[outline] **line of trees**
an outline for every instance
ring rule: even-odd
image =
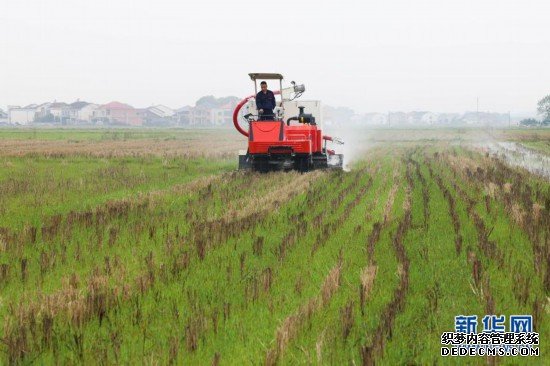
[[[520,124],[524,126],[550,126],[550,94],[543,98],[538,102],[537,109],[538,114],[542,117],[540,121],[534,118],[530,118],[520,121]]]

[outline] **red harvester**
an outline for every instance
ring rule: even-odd
[[[296,85],[293,81],[291,87],[283,89],[282,84],[283,76],[279,74],[267,73],[250,73],[250,77],[254,83],[256,94],[258,90],[257,80],[279,80],[280,90],[273,93],[281,96],[281,100],[277,104],[272,117],[267,120],[259,120],[255,102],[255,94],[244,99],[237,105],[233,114],[233,121],[236,128],[239,132],[248,138],[248,151],[239,153],[239,169],[249,169],[262,172],[278,170],[298,170],[304,172],[315,169],[322,169],[331,168],[342,169],[343,163],[343,154],[338,154],[327,148],[327,142],[344,143],[340,140],[322,134],[321,124],[321,107],[319,101],[309,101],[297,102],[296,99],[301,96],[305,89],[304,85]],[[238,122],[243,118],[249,123],[248,130],[243,129]],[[298,123],[291,125],[292,120]],[[307,107],[309,113],[304,112]]]

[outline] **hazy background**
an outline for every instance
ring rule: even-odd
[[[191,104],[204,94],[246,96],[252,91],[247,72],[282,72],[286,77],[307,84],[307,98],[320,98],[327,104],[349,106],[358,112],[398,110],[428,110],[444,112],[457,112],[476,109],[476,97],[480,99],[480,110],[523,112],[535,111],[537,100],[550,92],[550,2],[541,0],[508,1],[504,0],[418,1],[395,0],[373,1],[238,1],[98,0],[92,1],[66,0],[0,0],[0,105],[38,103],[55,99],[70,102],[77,98],[102,103],[120,99],[137,107],[160,103],[175,107]]]

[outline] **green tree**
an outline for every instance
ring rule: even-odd
[[[539,125],[539,121],[533,118],[528,118],[520,121],[520,125],[525,126],[534,126]]]
[[[38,118],[37,118],[36,122],[42,123],[55,122],[55,117],[53,114],[49,113],[48,113],[44,115]]]
[[[547,95],[538,102],[538,106],[537,110],[540,115],[542,115],[543,122],[544,126],[550,124],[550,95]]]
[[[200,99],[196,101],[196,106],[202,106],[208,108],[212,108],[216,107],[217,104],[216,99],[214,96],[210,95],[206,96],[204,96],[200,98]]]

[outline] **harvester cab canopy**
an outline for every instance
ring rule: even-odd
[[[255,90],[255,94],[259,93],[258,92],[258,80],[262,81],[267,80],[279,80],[279,90],[276,94],[281,94],[281,102],[286,101],[290,101],[300,97],[305,90],[305,85],[296,85],[295,81],[291,81],[292,86],[287,88],[283,88],[282,81],[284,78],[282,74],[276,73],[249,73],[248,75],[254,83]]]
[[[250,78],[254,81],[258,80],[256,79],[276,80],[280,80],[284,79],[283,75],[282,74],[274,73],[249,73]]]
[[[279,80],[279,90],[283,90],[282,85],[283,76],[282,74],[274,73],[249,73],[249,75],[251,79],[254,83],[255,89],[255,94],[259,93],[258,92],[258,80],[262,81],[265,80]]]

